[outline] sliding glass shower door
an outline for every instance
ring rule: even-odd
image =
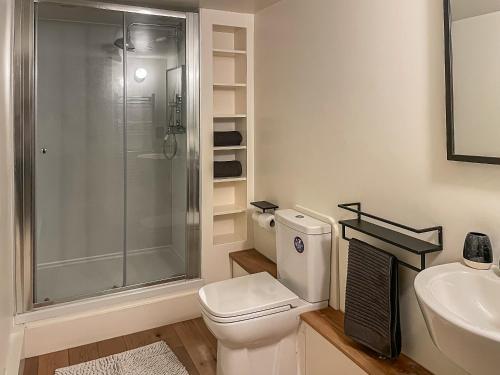
[[[186,278],[186,225],[188,193],[188,163],[185,68],[186,64],[186,19],[180,18],[139,14],[77,6],[64,6],[45,2],[37,4],[35,16],[36,53],[35,164],[34,202],[36,220],[33,259],[33,298],[35,306],[77,299],[134,286]]]
[[[136,14],[126,14],[128,48],[126,56],[127,110],[127,124],[126,141],[127,145],[126,174],[126,245],[127,254],[124,285],[132,285],[172,278],[184,277],[186,271],[185,240],[187,189],[186,129],[185,115],[185,95],[182,83],[173,90],[167,90],[172,84],[169,72],[174,69],[182,70],[185,65],[185,21],[181,19],[167,21],[164,17]]]

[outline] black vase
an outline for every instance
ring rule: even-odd
[[[465,239],[463,251],[463,257],[464,261],[468,266],[479,269],[488,269],[493,262],[492,247],[489,237],[485,234],[481,233],[472,232],[468,233]]]

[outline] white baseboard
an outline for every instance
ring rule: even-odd
[[[97,309],[83,313],[25,323],[25,337],[24,354],[26,358],[88,344],[99,341],[195,318],[201,315],[197,296],[198,288],[173,294],[143,300],[139,300],[123,305]]]

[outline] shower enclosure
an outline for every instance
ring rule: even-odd
[[[200,277],[198,189],[198,17],[194,14],[91,2],[18,0],[17,5],[21,15],[16,21],[15,59],[19,69],[16,73],[16,134],[17,252],[18,310],[22,311],[133,288]]]

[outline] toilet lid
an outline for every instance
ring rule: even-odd
[[[260,273],[231,279],[206,285],[199,290],[199,297],[204,309],[209,313],[215,317],[228,318],[286,306],[292,307],[296,305],[300,298],[268,273]]]

